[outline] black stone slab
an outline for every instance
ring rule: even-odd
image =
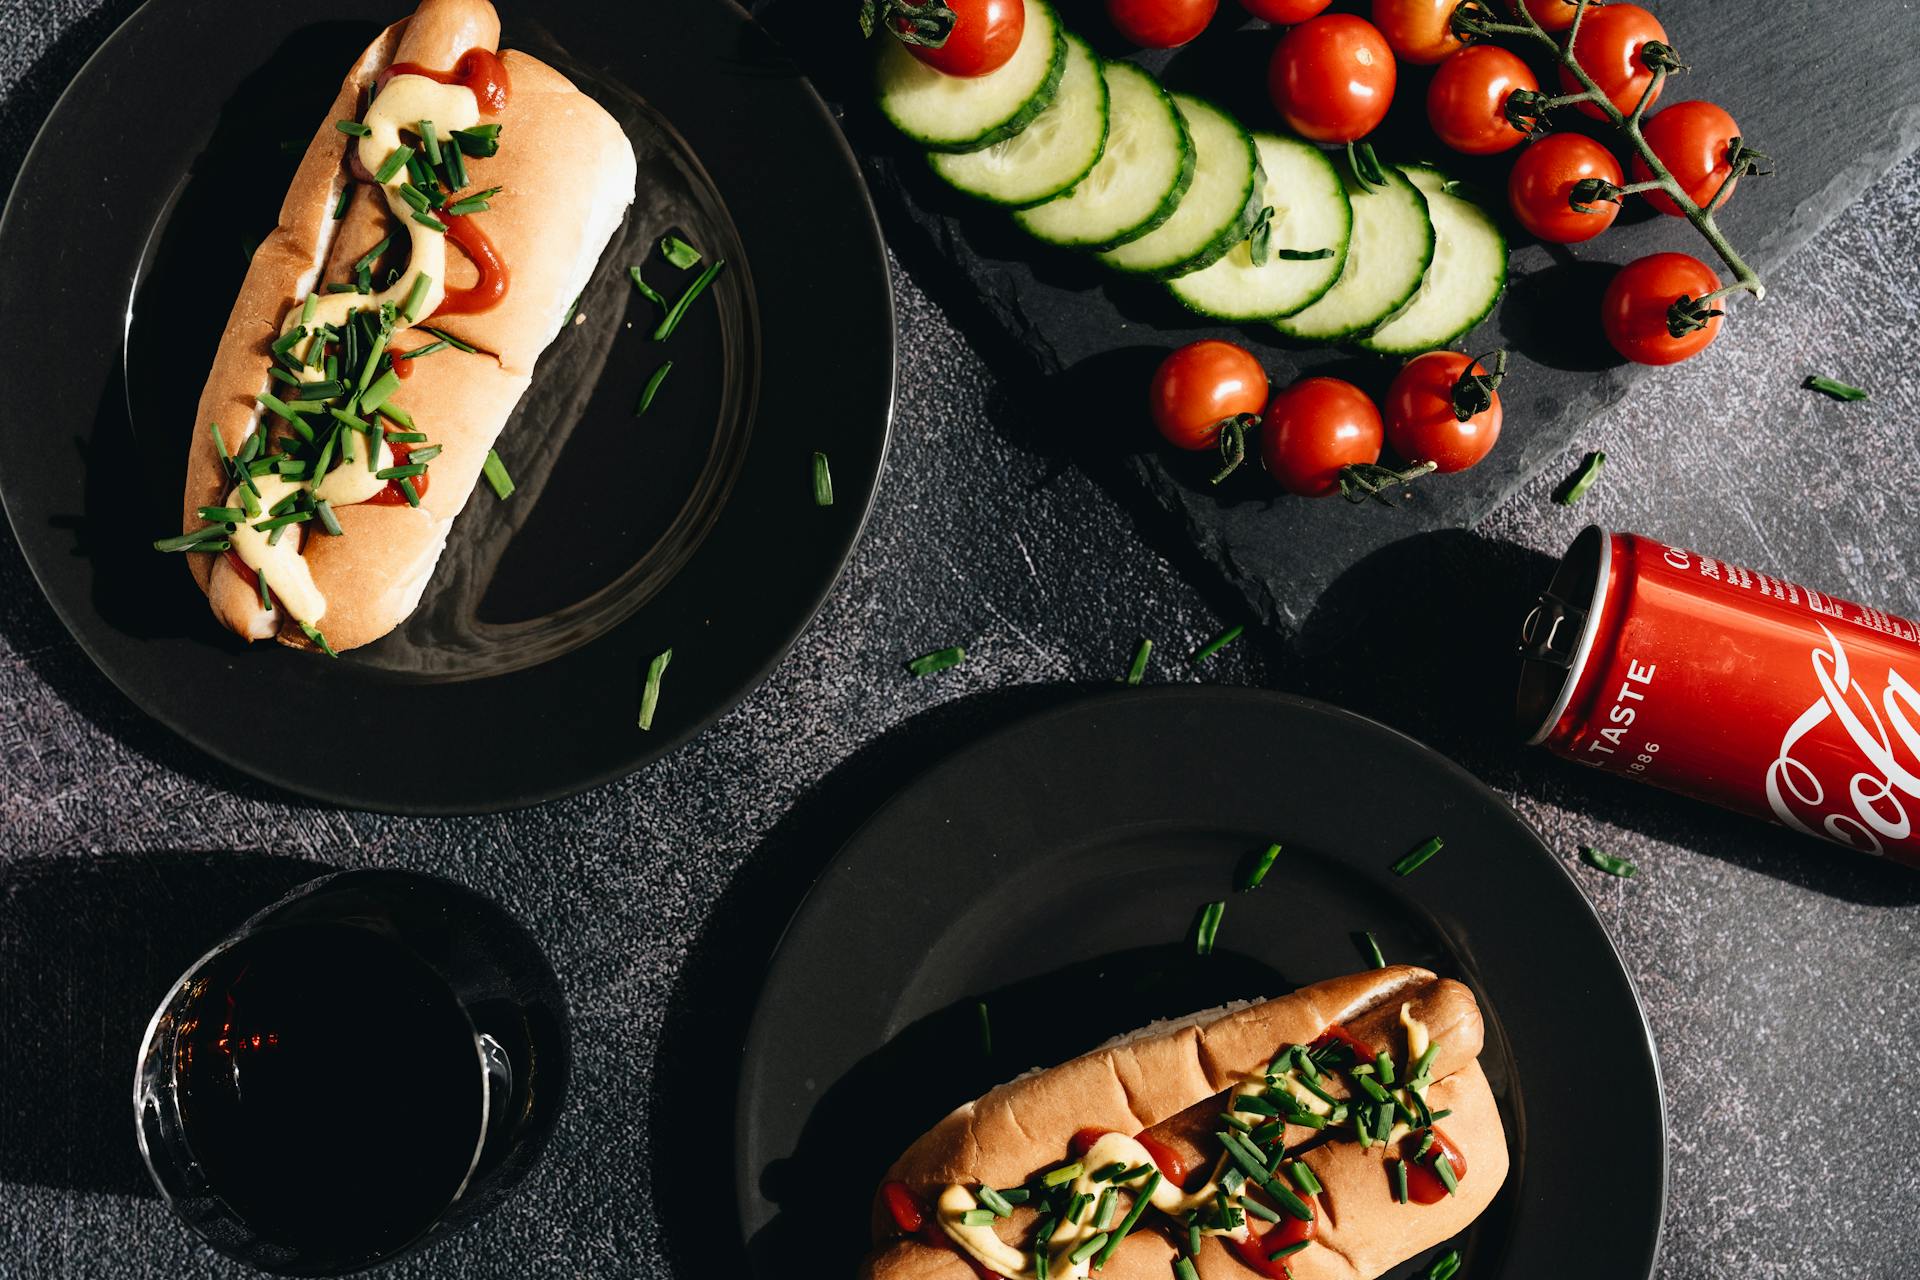
[[[891,239],[912,264],[937,256],[948,265],[921,274],[1017,386],[1034,373],[1059,441],[1099,474],[1111,473],[1172,517],[1267,622],[1295,630],[1334,579],[1370,554],[1417,533],[1474,525],[1517,485],[1557,457],[1594,411],[1622,397],[1647,371],[1620,362],[1599,333],[1597,303],[1615,264],[1667,248],[1718,261],[1692,228],[1634,201],[1607,234],[1574,250],[1532,242],[1515,228],[1509,291],[1495,312],[1459,346],[1479,353],[1502,345],[1513,351],[1502,443],[1479,468],[1418,486],[1400,511],[1286,497],[1254,469],[1216,489],[1207,483],[1213,459],[1159,448],[1142,412],[1149,372],[1161,351],[1206,336],[1233,338],[1257,351],[1277,387],[1308,373],[1330,373],[1382,393],[1399,362],[1344,347],[1313,347],[1286,341],[1263,326],[1218,326],[1189,313],[1159,286],[1115,277],[1086,257],[1033,243],[1005,215],[946,189],[870,106],[865,52],[815,0],[763,0],[760,13],[843,109],[843,123],[862,157]],[[1745,180],[1720,220],[1735,244],[1763,275],[1920,142],[1920,42],[1899,0],[1873,0],[1838,11],[1803,0],[1764,5],[1693,2],[1656,7],[1672,41],[1695,69],[1668,82],[1663,104],[1700,96],[1722,104],[1777,167],[1772,176]],[[1132,55],[1176,88],[1200,93],[1234,110],[1253,129],[1277,127],[1265,90],[1265,68],[1275,34],[1226,0],[1211,29],[1183,51]],[[1474,161],[1445,152],[1423,124],[1426,69],[1402,66],[1395,108],[1379,135],[1381,154],[1398,159],[1429,158],[1485,191],[1502,214],[1510,156]],[[1127,54],[1092,0],[1059,0],[1065,22],[1108,56]],[[1720,342],[1737,342],[1747,300],[1737,298]],[[1806,371],[1782,369],[1783,392]],[[1545,86],[1552,68],[1528,53]]]

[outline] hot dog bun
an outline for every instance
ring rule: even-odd
[[[1453,1109],[1443,1128],[1469,1166],[1456,1194],[1434,1205],[1400,1205],[1384,1162],[1391,1149],[1336,1140],[1305,1148],[1302,1158],[1325,1186],[1315,1245],[1286,1260],[1297,1280],[1370,1280],[1420,1250],[1450,1237],[1480,1214],[1504,1181],[1509,1157],[1498,1110],[1477,1060],[1485,1032],[1478,1004],[1465,986],[1414,966],[1393,966],[1325,981],[1273,1000],[1145,1028],[1064,1064],[1018,1078],[957,1109],[914,1143],[888,1170],[882,1182],[899,1182],[930,1205],[948,1185],[1005,1187],[1026,1185],[1038,1172],[1066,1161],[1075,1134],[1088,1129],[1144,1134],[1197,1165],[1218,1160],[1220,1117],[1236,1086],[1259,1078],[1285,1045],[1312,1042],[1334,1024],[1387,1051],[1408,1071],[1406,1017],[1424,1025],[1434,1047],[1427,1096],[1433,1110]],[[876,1248],[861,1269],[866,1280],[968,1280],[972,1263],[950,1247],[902,1235],[879,1194],[872,1215]],[[1164,1276],[1182,1252],[1148,1215],[1097,1274],[1103,1277]],[[1216,1236],[1193,1259],[1203,1280],[1243,1280],[1254,1273]],[[1025,1209],[994,1224],[995,1235],[1016,1246],[1028,1238],[1035,1215]],[[1314,1139],[1311,1129],[1288,1127],[1288,1148]]]
[[[630,143],[613,117],[550,66],[510,50],[501,56],[510,89],[504,108],[480,118],[501,128],[498,154],[467,159],[468,191],[502,188],[476,220],[508,268],[506,296],[489,309],[424,321],[477,351],[443,348],[416,362],[391,399],[439,449],[418,507],[356,503],[335,508],[342,536],[317,536],[303,525],[302,559],[326,606],[321,628],[335,651],[372,642],[412,613],[505,421],[528,386],[536,359],[556,335],[634,196],[636,164]],[[284,204],[279,227],[257,251],[230,318],[201,400],[188,465],[182,531],[204,528],[197,509],[224,503],[229,481],[206,423],[217,422],[230,452],[258,430],[285,431],[257,407],[257,396],[270,389],[271,345],[292,311],[321,283],[350,280],[352,264],[384,238],[393,245],[375,269],[405,265],[410,225],[392,215],[378,185],[353,179],[348,162],[352,139],[333,122],[359,119],[366,92],[384,68],[398,61],[447,70],[470,49],[497,50],[499,17],[487,0],[425,0],[411,18],[384,31],[357,61],[309,146]],[[190,555],[188,559],[221,624],[248,639],[275,637],[299,647],[310,642],[286,609],[263,610],[257,586],[222,556]],[[470,286],[479,274],[460,250],[447,252],[445,287]],[[403,354],[436,341],[420,327],[397,331],[388,350]],[[333,214],[350,183],[345,217]]]

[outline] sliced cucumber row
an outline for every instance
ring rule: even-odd
[[[1194,153],[1194,178],[1173,214],[1154,231],[1099,255],[1105,264],[1121,272],[1166,279],[1197,271],[1221,258],[1247,235],[1260,204],[1262,189],[1259,157],[1251,135],[1235,118],[1203,99],[1177,93],[1173,98],[1190,132]]]
[[[1065,70],[1068,52],[1065,34],[1048,0],[1025,0],[1025,27],[1019,46],[1006,64],[987,75],[968,78],[949,76],[915,59],[900,40],[884,39],[878,65],[878,96],[882,111],[902,133],[933,152],[968,152],[984,149],[1016,135],[1041,114],[1054,97]]]
[[[1337,282],[1316,301],[1298,312],[1274,320],[1275,327],[1291,338],[1328,342],[1337,341],[1370,331],[1402,308],[1415,294],[1433,258],[1435,236],[1425,197],[1401,171],[1384,165],[1385,187],[1367,187],[1347,173],[1342,180],[1352,211],[1352,233],[1344,269]]]
[[[1043,203],[1077,185],[1102,157],[1109,128],[1109,93],[1100,60],[1080,38],[1066,34],[1067,55],[1064,72],[1051,102],[1021,131],[986,148],[964,153],[931,152],[928,157],[935,172],[955,188],[992,203],[1020,207]]]
[[[1389,319],[1359,341],[1362,347],[1385,354],[1412,355],[1447,346],[1466,334],[1492,310],[1505,286],[1507,271],[1507,246],[1498,225],[1485,208],[1464,196],[1444,174],[1428,166],[1403,165],[1398,167],[1426,199],[1436,241],[1431,262],[1413,299]]]
[[[1108,95],[1108,127],[1103,155],[1083,180],[1056,198],[1016,214],[1015,219],[1028,233],[1049,244],[1095,250],[1112,249],[1144,236],[1166,222],[1179,205],[1193,179],[1195,151],[1186,122],[1170,96],[1148,72],[1127,62],[1108,62],[1101,68]]]
[[[1340,277],[1347,260],[1354,213],[1338,173],[1327,154],[1302,140],[1264,133],[1253,136],[1264,180],[1257,199],[1256,220],[1264,214],[1267,221],[1261,261],[1253,261],[1254,242],[1244,236],[1213,264],[1170,281],[1169,288],[1180,301],[1203,315],[1231,322],[1267,320],[1296,313],[1324,295]],[[1317,258],[1300,255],[1325,253]]]

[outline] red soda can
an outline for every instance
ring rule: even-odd
[[[1529,741],[1583,764],[1644,781],[1920,868],[1920,627],[1911,621],[1646,538],[1589,527],[1579,535],[1523,624],[1518,720]]]

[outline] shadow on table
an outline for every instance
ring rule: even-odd
[[[0,1120],[0,1181],[124,1195],[153,1194],[136,1146],[131,1099],[136,1051],[147,1022],[171,983],[197,958],[257,910],[330,868],[304,859],[221,851],[91,855],[0,864]]]

